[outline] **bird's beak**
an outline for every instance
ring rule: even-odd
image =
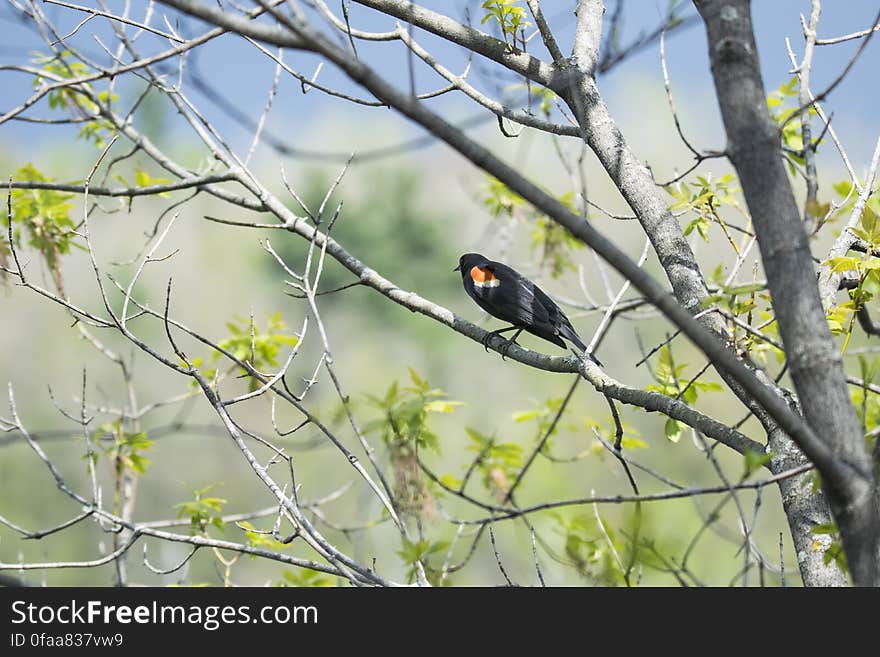
[[[452,270],[454,271],[459,271],[461,270],[461,266],[460,265],[458,266],[457,267]]]

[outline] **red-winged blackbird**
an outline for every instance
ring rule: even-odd
[[[503,356],[523,330],[565,348],[564,338],[571,342],[590,359],[601,365],[593,355],[587,352],[587,348],[574,329],[566,316],[553,300],[534,283],[503,263],[492,261],[480,254],[466,253],[460,257],[459,264],[454,270],[461,272],[464,287],[469,296],[485,311],[503,321],[508,322],[513,326],[488,333],[483,342],[485,348],[493,336],[516,330],[515,335],[502,346]]]

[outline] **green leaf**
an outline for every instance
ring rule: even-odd
[[[685,403],[689,405],[693,405],[697,400],[698,394],[696,385],[692,384],[685,389],[681,396]]]
[[[690,221],[684,229],[684,235],[689,235],[696,229],[702,239],[707,242],[709,241],[709,231],[710,223],[706,217],[700,216]]]
[[[812,200],[806,204],[805,208],[809,216],[815,219],[822,219],[830,212],[831,208],[830,202],[822,203],[816,200]]]
[[[455,490],[459,489],[462,483],[462,480],[457,478],[451,474],[445,474],[440,477],[439,481],[445,486],[451,489]]]
[[[408,369],[411,379],[415,385],[417,389],[424,390],[428,390],[430,386],[426,381],[422,379],[412,367],[409,367]]]
[[[283,580],[277,584],[277,586],[286,587],[303,587],[318,588],[335,587],[336,583],[333,578],[321,572],[310,570],[304,568],[298,571],[286,570],[282,572],[282,576]]]
[[[536,418],[545,417],[547,413],[546,409],[535,409],[528,411],[518,412],[513,415],[513,420],[518,423],[529,421]]]
[[[866,356],[859,354],[858,358],[860,370],[862,380],[867,384],[873,383],[880,371],[880,357],[874,357],[869,362]]]
[[[256,529],[249,521],[242,521],[238,523],[239,527],[245,530],[245,534],[248,540],[248,544],[252,547],[263,548],[271,550],[278,551],[285,549],[288,545],[277,540],[270,534],[256,531]]]
[[[814,525],[811,529],[811,533],[815,535],[831,535],[836,534],[839,532],[837,525],[833,522]]]
[[[766,284],[762,283],[749,283],[751,284],[746,284],[724,287],[724,292],[728,295],[736,296],[737,295],[745,295],[760,291],[766,288]]]
[[[454,411],[455,407],[463,405],[464,402],[448,400],[433,400],[424,405],[424,410],[428,412],[446,413],[450,413]]]
[[[221,529],[226,525],[221,517],[223,505],[228,501],[224,499],[205,495],[215,486],[211,485],[192,491],[193,500],[176,504],[174,508],[178,508],[178,518],[189,517],[191,530],[196,533],[204,534],[209,525]]]
[[[770,462],[775,453],[770,452],[760,453],[747,448],[743,454],[744,462],[744,473],[743,477],[746,478]]]
[[[484,188],[486,194],[483,201],[492,216],[497,217],[503,215],[511,216],[516,208],[525,204],[525,200],[520,196],[511,190],[503,183],[496,178],[490,176]]]
[[[627,449],[648,449],[648,443],[638,438],[626,435],[625,434],[621,440],[621,444],[622,448]]]
[[[11,199],[13,210],[12,217],[14,224],[14,238],[18,244],[22,226],[28,236],[28,243],[39,251],[49,267],[53,272],[57,271],[60,255],[68,254],[76,236],[74,223],[69,214],[73,204],[69,202],[73,195],[46,189],[16,189],[11,191]],[[16,170],[14,179],[23,182],[54,182],[51,178],[45,176],[30,163]]]
[[[664,345],[661,349],[655,369],[654,376],[657,382],[646,387],[649,390],[654,390],[671,397],[678,397],[682,392],[682,388],[687,380],[685,373],[688,364],[675,365],[668,345]],[[683,399],[690,404],[696,401],[698,387],[692,384],[682,395]]]
[[[295,347],[299,342],[299,337],[288,334],[288,329],[279,312],[267,317],[267,327],[264,332],[255,320],[252,337],[251,330],[251,318],[234,317],[234,321],[225,322],[230,336],[217,342],[218,346],[229,352],[240,361],[251,361],[253,352],[253,367],[259,371],[266,372],[279,366],[278,357],[281,347]],[[261,383],[258,379],[251,377],[245,368],[240,368],[241,377],[248,377],[248,386],[251,391],[258,389]],[[216,361],[223,355],[216,350],[212,355],[212,361]]]
[[[837,194],[842,198],[850,198],[853,196],[854,188],[854,183],[848,179],[834,184],[833,183],[832,187]]]
[[[573,260],[573,251],[583,247],[583,243],[572,235],[566,228],[546,216],[542,215],[537,217],[532,235],[532,249],[541,251],[540,259],[542,267],[548,268],[552,277],[557,278],[567,271],[577,270]],[[573,205],[564,201],[571,195],[566,195],[559,199],[567,205]]]
[[[396,380],[392,382],[382,399],[368,393],[366,396],[373,406],[382,411],[382,418],[376,419],[368,423],[369,431],[380,431],[383,441],[394,451],[399,451],[413,444],[435,450],[439,449],[439,439],[427,426],[428,413],[450,413],[463,404],[459,401],[444,399],[446,392],[431,388],[429,382],[410,369],[410,377],[415,385],[401,390]]]
[[[878,220],[878,215],[874,212],[870,206],[866,204],[860,219],[860,225],[862,229],[867,236],[867,241],[873,245],[880,245],[880,220]]]
[[[466,435],[476,444],[468,447],[468,449],[475,451],[481,451],[488,445],[494,442],[494,437],[487,436],[475,429],[470,427],[466,427],[465,430]]]
[[[859,258],[846,256],[838,256],[826,260],[823,264],[827,265],[832,273],[841,273],[853,270],[858,270],[861,264],[861,260]]]
[[[167,178],[153,178],[146,172],[142,170],[135,170],[135,185],[138,187],[147,187],[171,183],[171,180]],[[168,192],[162,192],[157,195],[163,197],[168,197]]]
[[[783,83],[780,87],[780,91],[783,96],[790,97],[796,95],[797,93],[798,78],[794,75],[787,83]]]
[[[665,437],[671,442],[678,443],[682,435],[685,425],[672,418],[668,418],[665,424],[664,429]]]
[[[130,469],[135,471],[143,475],[152,462],[151,460],[138,454],[130,454],[122,459],[124,465]]]
[[[830,331],[834,334],[840,334],[848,330],[850,319],[855,310],[854,304],[850,301],[830,309],[827,315],[827,319]]]
[[[617,557],[622,555],[625,562],[630,545],[623,542],[607,518],[600,518],[604,529],[599,529],[596,517],[591,514],[581,514],[567,518],[561,514],[552,514],[558,525],[557,533],[561,534],[563,551],[567,561],[571,563],[581,575],[606,586],[622,584],[623,580]]]
[[[389,407],[397,400],[398,396],[398,384],[395,380],[389,387],[384,398],[382,403],[384,407]]]
[[[718,293],[714,293],[716,294],[711,294],[704,298],[700,305],[702,309],[708,308],[713,305],[720,302],[727,300],[727,295]]]
[[[412,542],[403,537],[403,546],[397,553],[407,565],[413,566],[407,571],[407,580],[411,582],[415,580],[416,576],[416,568],[415,563],[420,560],[425,567],[425,571],[431,571],[430,563],[427,561],[430,557],[444,553],[449,547],[449,542],[445,541],[432,541],[428,539]]]
[[[517,5],[517,0],[486,0],[480,5],[486,12],[481,21],[481,25],[493,19],[497,22],[502,31],[505,42],[511,47],[515,45],[517,33],[522,33],[530,24],[526,19],[526,13],[524,8]]]
[[[122,421],[117,419],[115,422],[105,423],[99,426],[95,435],[103,453],[110,459],[125,469],[143,475],[152,463],[150,459],[144,456],[142,452],[149,450],[153,445],[146,432],[124,432]],[[99,454],[95,453],[96,459]]]

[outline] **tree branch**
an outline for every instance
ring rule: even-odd
[[[803,419],[794,414],[785,402],[764,384],[710,333],[695,321],[676,296],[670,294],[615,245],[591,225],[572,213],[563,203],[549,195],[483,147],[473,141],[407,94],[399,91],[383,80],[361,61],[352,59],[349,54],[307,26],[303,26],[298,35],[303,46],[322,54],[375,95],[443,140],[476,165],[494,176],[589,245],[636,287],[707,355],[716,367],[728,374],[740,385],[795,438],[810,458],[821,467],[848,473],[853,465],[836,459],[826,445],[816,437]],[[193,0],[162,0],[186,12],[191,5],[200,5]],[[384,287],[380,281],[370,281],[377,273],[370,271],[360,275],[363,281],[378,289]],[[680,236],[680,227],[662,205],[659,214],[675,223],[675,230]],[[403,292],[393,287],[385,295],[400,299]],[[705,286],[697,268],[693,273],[705,293]],[[656,203],[660,199],[651,193],[648,203]],[[446,317],[446,323],[454,327],[455,317]],[[699,299],[691,296],[691,308],[699,304]],[[386,0],[380,0],[376,4],[397,4]],[[675,253],[676,262],[681,262],[681,253]],[[690,251],[682,237],[685,253]],[[344,259],[336,258],[345,265]]]
[[[738,173],[753,221],[781,335],[786,350],[791,374],[804,412],[829,458],[817,459],[799,438],[798,443],[819,468],[844,540],[855,583],[878,584],[876,557],[878,553],[877,509],[871,463],[847,389],[839,353],[831,337],[817,286],[809,243],[779,150],[778,129],[768,113],[748,2],[744,0],[694,0],[706,24],[713,75],[728,139],[728,153]]]

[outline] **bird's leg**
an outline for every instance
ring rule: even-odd
[[[525,329],[519,328],[512,338],[506,340],[504,344],[499,348],[499,352],[502,356],[502,360],[504,360],[510,348],[514,344],[518,344],[516,341],[521,332]]]
[[[497,330],[486,334],[482,340],[482,344],[488,353],[489,347],[489,343],[493,336],[499,336],[504,333],[517,329],[517,326],[511,326],[506,328]]]

